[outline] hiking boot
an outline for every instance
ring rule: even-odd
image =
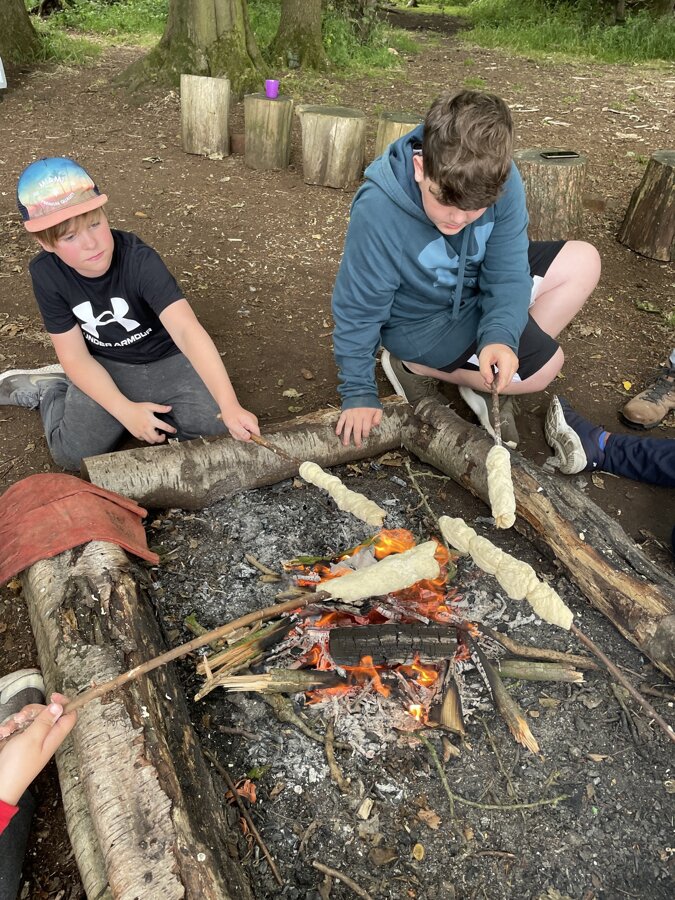
[[[660,371],[654,383],[626,403],[621,412],[621,417],[627,424],[637,428],[650,429],[657,426],[667,415],[670,411],[675,409],[675,367],[671,365],[661,366]]]
[[[492,400],[492,395],[476,391],[466,386],[459,386],[459,392],[463,400],[474,412],[483,428],[494,438],[495,434]],[[518,411],[518,405],[514,398],[509,395],[499,395],[500,423],[502,443],[511,448],[515,448],[520,440],[515,420],[515,415]]]
[[[9,405],[32,409],[39,408],[40,390],[56,381],[68,382],[62,366],[55,364],[32,370],[8,370],[0,375],[0,405]]]
[[[386,375],[397,395],[403,398],[414,407],[424,398],[431,398],[445,405],[449,404],[448,400],[438,389],[438,380],[428,376],[422,376],[409,372],[405,369],[401,360],[391,354],[388,350],[384,349],[381,356],[381,364]]]
[[[44,681],[38,669],[22,669],[9,674],[0,679],[0,724],[20,711],[25,705],[37,703],[44,704]]]
[[[545,419],[545,434],[547,442],[555,452],[555,456],[547,460],[548,465],[559,470],[564,474],[570,475],[602,468],[605,454],[604,448],[608,433],[600,426],[594,426],[575,411],[564,398],[553,396]]]

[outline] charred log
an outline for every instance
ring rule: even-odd
[[[448,626],[433,624],[404,624],[398,623],[356,627],[339,627],[331,629],[329,635],[329,648],[331,656],[338,665],[358,665],[364,656],[370,656],[374,665],[409,664],[418,659],[423,663],[451,658],[456,651],[457,641],[454,629]]]

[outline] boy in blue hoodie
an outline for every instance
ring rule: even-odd
[[[334,343],[343,408],[336,430],[346,446],[352,438],[358,447],[382,418],[374,372],[376,351],[383,344],[382,365],[396,392],[414,405],[428,395],[447,403],[437,389],[438,380],[453,382],[487,429],[491,432],[489,393],[494,378],[502,398],[502,436],[514,446],[518,440],[510,397],[543,390],[563,367],[563,353],[555,338],[582,307],[601,274],[598,252],[589,244],[577,241],[528,242],[524,187],[512,159],[513,125],[507,105],[497,96],[471,90],[441,96],[432,105],[422,126],[395,142],[366,171],[366,180],[354,197],[343,257],[333,293]]]

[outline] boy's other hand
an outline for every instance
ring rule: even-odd
[[[167,413],[171,411],[172,406],[146,402],[131,402],[127,413],[120,420],[127,430],[136,438],[152,444],[163,443],[166,439],[166,434],[176,434],[176,428],[157,417],[154,413]]]
[[[367,439],[372,428],[376,427],[380,424],[382,417],[382,410],[378,408],[361,408],[343,410],[336,427],[336,434],[342,437],[343,446],[348,446],[352,437],[356,447],[360,447],[363,440]]]
[[[68,699],[62,695],[53,693],[49,707],[40,707],[41,711],[26,730],[11,736],[5,744],[0,745],[0,799],[11,805],[17,805],[19,799],[37,775],[48,762],[75,724],[77,717],[76,711],[63,716],[63,708]],[[34,710],[34,706],[22,709]]]
[[[235,409],[221,410],[220,417],[227,428],[230,434],[235,440],[248,441],[251,434],[260,435],[257,417],[252,413],[238,405]]]
[[[509,346],[501,344],[492,344],[484,346],[479,355],[479,364],[480,372],[488,389],[492,387],[492,382],[496,377],[498,393],[510,384],[519,367],[519,359]],[[498,371],[496,375],[493,371],[492,366],[497,366]]]

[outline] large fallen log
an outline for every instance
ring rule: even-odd
[[[57,757],[69,835],[88,898],[209,898],[213,900],[247,900],[252,895],[227,835],[232,831],[192,728],[183,692],[172,667],[165,667],[130,685],[125,691],[90,703],[79,711],[77,726]],[[71,696],[140,663],[166,649],[140,568],[133,578],[131,561],[118,546],[102,542],[94,542],[35,564],[22,575],[23,589],[48,690],[59,690]]]
[[[547,545],[565,567],[571,580],[576,583],[594,607],[599,610],[662,671],[675,679],[675,581],[645,556],[617,523],[563,476],[551,476],[513,452],[512,471],[518,517],[515,526],[529,538]],[[420,402],[415,412],[403,425],[402,444],[420,459],[431,464],[488,503],[485,459],[493,444],[484,431],[460,418],[450,409],[431,400]]]
[[[145,507],[201,509],[242,491],[275,483],[298,474],[298,465],[250,442],[245,443],[224,437],[211,440],[196,440],[180,443],[176,442],[90,457],[82,461],[82,475],[93,483],[134,499]],[[323,410],[281,424],[265,435],[272,443],[280,446],[291,457],[316,462],[324,468],[375,456],[400,446],[401,421],[410,408],[402,399],[392,398],[384,401],[384,413],[381,424],[360,448],[344,447],[334,434],[339,410]]]

